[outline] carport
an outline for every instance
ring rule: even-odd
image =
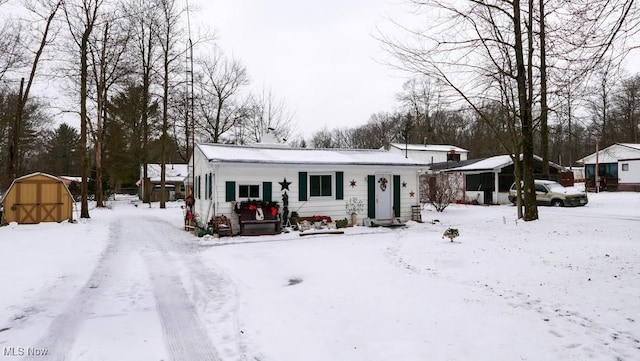
[[[60,178],[44,173],[33,173],[15,179],[0,202],[4,208],[1,223],[16,222],[20,224],[36,224],[42,222],[60,222],[73,219],[73,198],[70,192],[64,183]]]

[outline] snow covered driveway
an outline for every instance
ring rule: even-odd
[[[113,210],[94,210],[94,217],[102,220],[84,222],[101,223],[102,232],[79,234],[74,233],[65,236],[80,237],[84,241],[73,244],[89,251],[92,246],[103,251],[91,249],[92,269],[86,264],[84,270],[91,270],[84,279],[81,270],[70,276],[61,263],[60,268],[42,269],[26,259],[12,269],[3,269],[3,274],[20,273],[19,269],[26,267],[48,272],[59,272],[57,284],[44,288],[44,292],[34,288],[22,291],[23,301],[2,299],[3,306],[9,306],[0,323],[6,330],[0,333],[0,344],[4,348],[2,356],[28,356],[24,359],[43,359],[34,350],[45,350],[50,360],[220,360],[194,303],[194,295],[207,303],[217,298],[215,286],[204,281],[208,276],[212,282],[220,278],[201,264],[193,251],[193,236],[179,229],[173,224],[150,214],[132,213],[117,207]],[[38,248],[28,251],[29,257],[58,257],[57,243],[70,242],[68,237],[61,236],[39,240]],[[73,263],[82,259],[71,258],[77,249],[68,248],[67,262]],[[38,288],[38,279],[26,280]],[[33,277],[41,277],[46,272],[41,272]],[[88,227],[96,231],[97,224]],[[15,252],[21,252],[14,242]],[[84,223],[74,227],[85,228]],[[74,225],[63,225],[65,229]]]
[[[424,224],[410,223],[407,228],[395,229],[354,227],[344,234],[300,237],[295,233],[258,237],[197,238],[181,229],[182,212],[175,202],[165,210],[138,206],[126,199],[112,203],[113,209],[92,210],[92,218],[76,224],[52,224],[0,227],[0,336],[1,360],[166,360],[276,361],[469,360],[640,360],[640,193],[590,194],[589,206],[576,208],[541,207],[539,222],[516,222],[514,206],[452,206],[442,213],[423,210]],[[460,235],[454,244],[441,236],[447,227],[459,228]],[[13,357],[37,352],[47,351],[48,356]]]

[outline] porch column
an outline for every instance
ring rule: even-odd
[[[494,188],[493,203],[496,204],[500,204],[498,196],[499,196],[499,186],[498,188],[499,182],[499,172],[494,172]]]

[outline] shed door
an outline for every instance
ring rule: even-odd
[[[58,183],[42,182],[35,182],[31,183],[16,183],[16,203],[14,204],[16,215],[16,221],[21,224],[34,224],[42,222],[57,222],[62,221],[64,204],[62,201],[62,188]]]
[[[393,189],[392,184],[392,179],[390,174],[377,174],[375,178],[376,179],[375,190],[376,197],[375,214],[375,218],[378,220],[387,220],[392,219],[393,214],[392,205],[392,193]]]

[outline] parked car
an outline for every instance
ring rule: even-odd
[[[543,180],[535,180],[535,186],[537,205],[549,205],[558,207],[567,206],[582,206],[588,204],[588,198],[586,193],[574,187],[565,187],[558,183],[553,181]],[[515,204],[517,200],[516,187],[515,183],[513,183],[509,191],[509,201]]]

